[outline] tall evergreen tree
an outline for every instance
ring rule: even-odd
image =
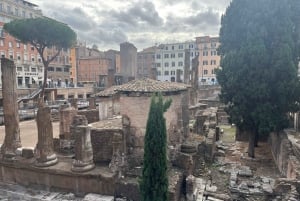
[[[142,199],[144,201],[167,201],[168,193],[167,159],[166,153],[167,145],[166,124],[165,119],[162,114],[167,111],[171,104],[171,100],[166,101],[164,102],[161,94],[152,96],[151,102],[150,109],[147,122],[145,139],[144,146],[144,153],[143,172],[142,179],[140,183],[140,188]]]
[[[287,112],[295,111],[299,107],[300,87],[297,75],[299,51],[299,22],[295,19],[299,19],[299,13],[293,8],[298,7],[300,1],[290,0],[233,0],[222,17],[220,33],[220,44],[219,52],[221,56],[221,65],[222,69],[218,72],[217,77],[222,88],[220,98],[227,106],[227,111],[230,116],[231,122],[236,124],[241,129],[251,134],[249,138],[248,156],[254,157],[254,146],[259,136],[268,134],[272,131],[277,132],[287,127],[288,123]]]

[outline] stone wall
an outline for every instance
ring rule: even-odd
[[[101,97],[98,99],[99,105],[99,110],[100,120],[101,120],[113,117],[115,115],[119,115],[120,113],[119,99],[119,95],[117,94],[115,94],[115,95],[107,97]]]
[[[0,181],[7,183],[15,183],[26,186],[33,185],[33,186],[37,185],[43,187],[47,189],[53,188],[81,195],[85,193],[94,193],[108,195],[114,195],[115,191],[115,186],[116,178],[107,168],[97,167],[92,171],[87,172],[83,174],[74,173],[70,171],[71,167],[71,163],[61,162],[54,166],[46,168],[37,168],[26,163],[15,162],[13,163],[8,163],[0,162]]]
[[[269,137],[269,142],[271,146],[271,150],[273,155],[274,160],[281,174],[289,179],[300,179],[300,165],[299,161],[300,159],[295,155],[296,147],[294,147],[293,143],[289,140],[287,131],[282,131],[284,132],[276,133],[271,133]]]
[[[92,128],[91,133],[91,138],[94,155],[94,161],[97,163],[101,162],[105,162],[109,163],[111,161],[113,154],[113,149],[114,135],[118,135],[124,138],[123,135],[123,131],[121,130],[112,130],[100,129]],[[125,151],[123,147],[120,147],[120,151],[123,152]],[[122,142],[120,142],[121,144],[122,146]]]
[[[91,110],[80,110],[78,111],[78,115],[82,115],[86,116],[87,119],[89,124],[95,122],[99,121],[99,111],[98,109],[95,109]]]
[[[166,119],[166,123],[168,134],[168,142],[175,145],[180,143],[183,139],[183,135],[182,133],[187,132],[184,135],[188,135],[188,122],[189,118],[188,103],[188,99],[187,92],[183,92],[175,95],[168,96],[164,96],[165,99],[172,98],[172,103],[170,107],[164,115]],[[124,95],[121,95],[120,100],[120,113],[129,117],[131,122],[131,126],[134,130],[136,139],[135,147],[143,147],[144,138],[150,105],[151,100],[151,96],[146,96],[132,97]]]

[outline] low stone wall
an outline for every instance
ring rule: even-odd
[[[99,110],[95,109],[91,109],[93,110],[80,110],[78,111],[78,115],[85,115],[87,119],[89,124],[92,123],[99,121]]]
[[[108,168],[102,167],[97,167],[93,170],[85,173],[75,173],[71,172],[71,163],[65,162],[60,162],[53,166],[46,168],[39,168],[35,167],[27,162],[20,162],[16,161],[13,163],[8,163],[1,161],[0,164],[1,171],[0,172],[0,181],[8,183],[14,183],[26,186],[34,185],[32,186],[38,185],[47,189],[56,189],[74,193],[80,195],[87,193],[94,193],[108,195],[114,195],[115,191],[116,179],[115,175],[110,172]]]
[[[281,174],[289,179],[300,179],[300,166],[299,159],[295,154],[293,150],[294,146],[290,140],[289,140],[287,131],[282,131],[284,132],[276,133],[271,133],[269,137],[269,142],[271,146],[271,149],[275,163],[277,166]]]

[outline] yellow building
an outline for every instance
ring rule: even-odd
[[[218,48],[220,44],[219,41],[219,37],[216,37],[205,36],[201,37],[196,37],[196,43],[198,47],[199,53],[199,68],[198,66],[199,78],[200,84],[216,84],[216,71],[220,66],[220,57],[217,52],[217,48]]]

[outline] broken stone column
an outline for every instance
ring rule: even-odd
[[[17,148],[21,147],[19,120],[18,108],[17,97],[16,75],[16,68],[14,64],[11,60],[4,58],[1,59],[2,83],[3,105],[4,120],[5,128],[5,137],[4,142],[1,148],[1,152],[4,158],[8,159],[12,159],[16,154]]]
[[[83,125],[86,126],[88,125],[88,122],[86,116],[82,115],[75,115],[73,118],[72,122],[70,126],[70,139],[76,140],[75,139],[75,135],[77,126]]]
[[[43,167],[51,166],[56,164],[58,162],[56,154],[54,153],[53,140],[53,129],[51,119],[51,112],[49,107],[46,107],[41,105],[38,109],[36,121],[37,121],[38,133],[38,141],[36,149],[37,149],[37,161],[36,166]]]
[[[70,126],[72,125],[73,119],[77,114],[77,110],[73,107],[69,107],[68,105],[64,105],[60,107],[60,128],[59,126],[60,139],[63,139],[70,140],[71,138]]]
[[[85,125],[81,125],[76,127],[75,132],[75,159],[72,166],[71,170],[75,172],[85,172],[90,170],[94,168],[95,166],[93,160],[93,153],[91,139],[90,133],[91,127]]]

